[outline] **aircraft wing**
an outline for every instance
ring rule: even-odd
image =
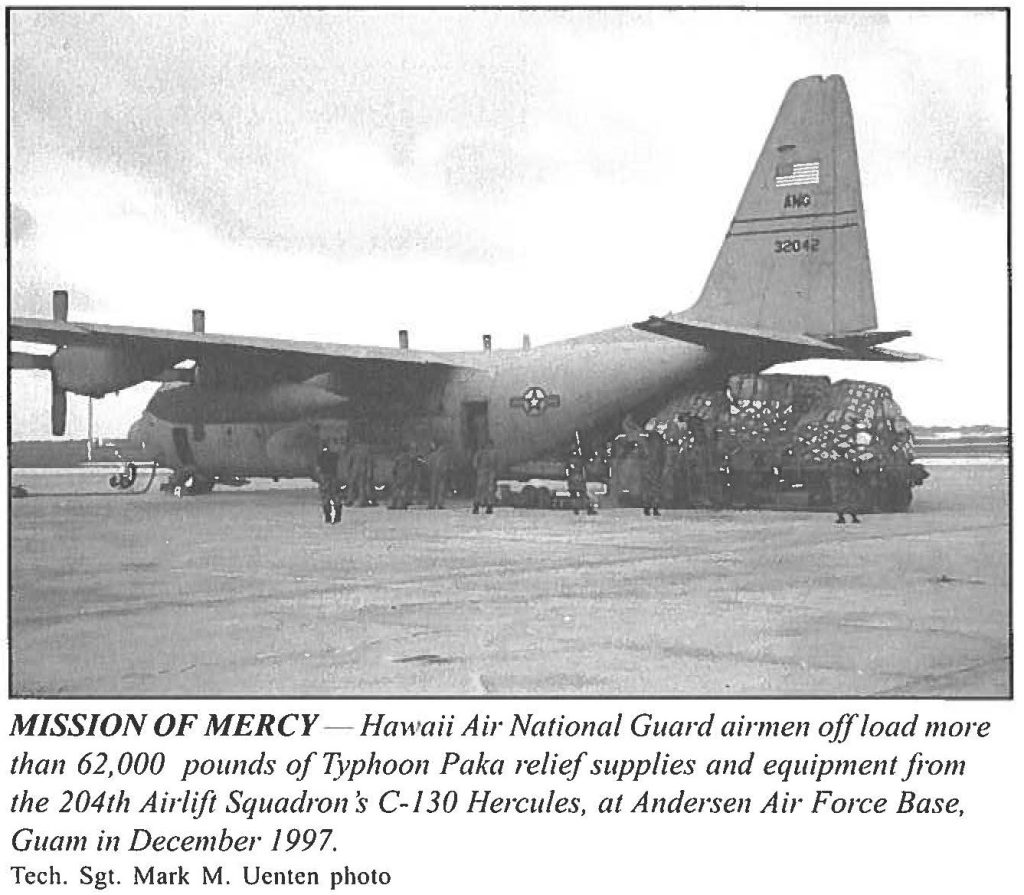
[[[361,390],[412,389],[467,363],[443,354],[403,349],[289,340],[71,322],[37,317],[10,317],[8,336],[11,341],[57,345],[58,352],[53,361],[59,387],[80,393],[98,396],[140,382],[178,378],[169,369],[185,360],[195,360],[204,378],[226,385],[276,381],[299,382],[329,373],[332,388],[341,392],[357,386]],[[7,363],[15,369],[35,366],[38,356],[11,352]],[[92,371],[117,369],[117,377],[98,381]]]
[[[249,389],[272,384],[307,382],[315,378],[318,387],[338,396],[360,395],[362,399],[412,407],[422,406],[432,389],[454,370],[468,365],[444,355],[396,348],[370,347],[74,322],[68,322],[60,312],[53,319],[11,318],[8,327],[10,341],[57,345],[57,350],[50,356],[8,351],[9,368],[50,370],[52,431],[57,436],[65,434],[68,392],[97,398],[146,381],[200,381],[227,389]],[[194,369],[177,368],[182,361],[195,361]]]

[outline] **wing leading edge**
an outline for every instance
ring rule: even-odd
[[[368,360],[406,365],[446,367],[470,366],[460,360],[457,364],[449,355],[398,348],[362,346],[209,333],[203,333],[32,318],[15,317],[8,320],[9,341],[45,344],[58,346],[119,347],[130,345],[135,349],[156,348],[163,353],[180,355],[180,359],[214,360],[225,351],[250,353],[254,359],[268,360],[287,357],[321,362],[346,361],[354,362]]]

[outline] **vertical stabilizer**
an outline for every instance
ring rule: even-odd
[[[874,329],[876,318],[851,107],[842,76],[804,78],[791,84],[759,157],[699,301],[679,317],[684,320],[776,332],[825,336]]]

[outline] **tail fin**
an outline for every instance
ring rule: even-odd
[[[804,78],[791,84],[756,164],[724,242],[698,302],[677,318],[684,322],[735,327],[769,333],[811,335],[821,338],[872,329],[877,325],[851,107],[842,76]]]

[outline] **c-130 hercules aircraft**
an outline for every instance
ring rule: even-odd
[[[68,322],[66,293],[54,292],[54,319],[11,318],[10,340],[58,346],[50,357],[11,352],[12,369],[49,369],[52,383],[52,426],[55,436],[65,433],[66,392],[99,397],[145,381],[164,381],[129,434],[144,458],[191,473],[204,482],[241,477],[310,477],[321,445],[353,438],[369,445],[376,461],[395,456],[404,444],[448,443],[455,467],[468,465],[476,448],[489,438],[498,443],[504,467],[568,447],[577,431],[613,433],[625,414],[641,414],[683,390],[721,387],[732,373],[754,373],[778,363],[811,358],[906,361],[921,357],[879,347],[910,332],[877,330],[851,107],[843,78],[811,76],[791,84],[763,147],[699,300],[687,311],[532,348],[451,353],[241,337],[203,332],[201,312],[195,312],[192,332]]]

